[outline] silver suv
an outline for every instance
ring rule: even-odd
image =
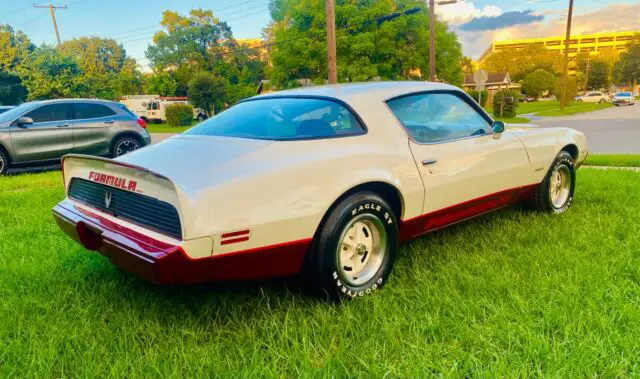
[[[64,154],[71,153],[116,157],[150,144],[150,136],[145,129],[146,124],[122,104],[103,100],[62,99],[54,100],[28,102],[0,114],[0,175],[5,174],[9,167],[57,162]]]

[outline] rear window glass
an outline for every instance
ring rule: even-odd
[[[88,119],[106,117],[110,116],[115,115],[115,112],[106,106],[100,104],[80,103],[74,103],[75,119]]]
[[[627,92],[621,92],[623,93],[618,93],[617,96],[622,97],[631,97],[631,93]]]
[[[272,140],[289,140],[319,138],[327,138],[360,134],[364,133],[364,129],[352,112],[344,106],[336,102],[324,99],[306,98],[268,98],[243,102],[198,125],[183,134],[190,135],[203,135]]]

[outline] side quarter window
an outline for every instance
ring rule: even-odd
[[[413,140],[419,143],[435,143],[482,135],[491,134],[491,127],[488,121],[463,99],[451,93],[425,93],[406,96],[390,100],[387,103],[392,112],[405,128]]]

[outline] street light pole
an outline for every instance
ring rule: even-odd
[[[573,8],[573,0],[569,0],[569,4],[567,20],[566,34],[564,54],[563,63],[563,74],[561,90],[560,109],[563,110],[566,104],[566,91],[568,79],[568,63],[569,49],[571,34],[571,28]]]

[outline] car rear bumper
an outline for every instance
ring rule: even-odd
[[[181,246],[165,243],[111,221],[97,214],[76,206],[72,201],[64,200],[53,208],[53,215],[58,225],[66,234],[89,250],[97,251],[111,260],[114,265],[141,278],[158,284],[197,283],[221,280],[241,280],[294,275],[298,273],[312,240],[307,239],[199,259],[191,259],[185,252]]]

